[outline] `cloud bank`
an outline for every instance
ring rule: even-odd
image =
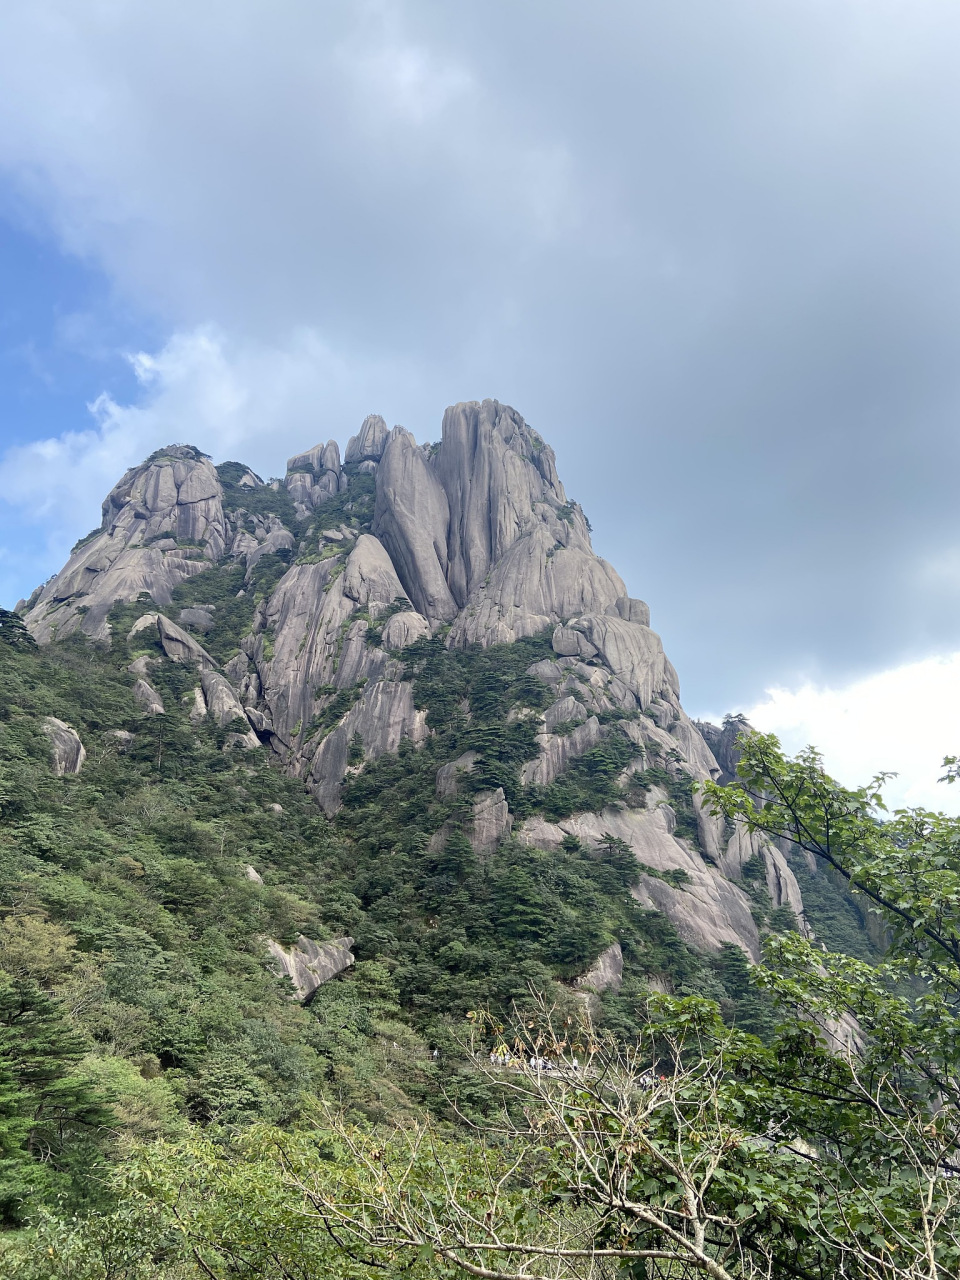
[[[960,107],[960,10],[946,0],[789,0],[548,2],[380,0],[141,4],[11,0],[0,10],[0,213],[103,274],[115,306],[148,316],[161,337],[135,366],[145,378],[133,398],[106,382],[93,419],[79,403],[74,429],[9,453],[0,472],[0,576],[17,595],[56,567],[65,545],[92,525],[102,496],[126,465],[174,437],[278,471],[287,453],[332,435],[344,439],[369,410],[434,437],[446,403],[491,395],[514,404],[556,445],[561,472],[594,521],[597,545],[652,608],[692,705],[744,705],[772,685],[844,687],[860,676],[960,646],[960,547],[954,478],[960,465],[960,181],[949,163]],[[33,506],[56,528],[23,524]]]

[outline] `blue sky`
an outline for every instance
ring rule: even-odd
[[[952,162],[960,114],[960,11],[951,0],[727,0],[599,0],[588,7],[570,0],[462,0],[210,1],[147,7],[130,0],[9,0],[0,14],[0,600],[9,605],[60,566],[72,542],[97,522],[100,500],[126,467],[173,439],[277,473],[288,455],[333,435],[343,443],[369,411],[435,439],[447,403],[491,395],[514,405],[555,445],[562,477],[593,520],[596,545],[651,607],[693,712],[747,708],[790,735],[827,736],[848,770],[871,766],[877,745],[896,754],[907,734],[879,735],[873,715],[892,701],[917,733],[901,768],[926,778],[960,733],[952,660],[960,648],[960,358],[960,182]]]

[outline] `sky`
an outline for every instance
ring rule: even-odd
[[[126,467],[173,440],[281,474],[287,457],[331,436],[344,443],[370,411],[435,440],[446,404],[491,396],[515,406],[556,449],[561,477],[592,520],[595,546],[650,605],[692,715],[742,710],[795,746],[814,740],[846,782],[896,768],[896,800],[950,807],[954,795],[936,782],[941,756],[960,751],[960,174],[955,157],[960,111],[960,8],[951,0],[467,0],[165,0],[6,0],[0,8],[0,602],[8,607],[61,566],[73,542],[98,522],[100,501]]]

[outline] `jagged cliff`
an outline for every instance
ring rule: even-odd
[[[105,644],[118,637],[130,646],[136,693],[145,715],[165,715],[163,700],[150,683],[152,665],[166,660],[197,670],[190,714],[230,728],[229,747],[270,750],[311,789],[329,815],[338,812],[345,784],[405,743],[421,748],[435,731],[415,682],[416,656],[441,643],[450,654],[544,636],[542,652],[526,671],[528,694],[508,714],[528,735],[511,781],[496,785],[497,747],[469,748],[439,766],[436,796],[449,799],[468,775],[491,778],[473,786],[457,820],[442,812],[431,839],[440,846],[457,823],[481,856],[509,837],[549,852],[571,841],[588,850],[619,840],[642,866],[634,897],[669,916],[686,943],[705,951],[733,941],[756,959],[759,949],[757,884],[762,884],[769,907],[803,912],[798,885],[781,852],[705,813],[691,783],[724,776],[732,745],[718,728],[693,724],[680,705],[679,683],[642,601],[630,598],[616,571],[593,551],[585,514],[565,495],[550,447],[512,408],[488,400],[447,409],[440,444],[418,445],[409,431],[369,416],[342,456],[332,439],[290,459],[284,480],[267,483],[238,463],[218,467],[194,447],[172,445],[128,472],[104,502],[101,527],[76,547],[65,568],[21,606],[28,628],[41,644],[79,631]],[[623,750],[615,800],[594,811],[567,812],[548,797],[577,761],[587,761],[614,742]],[[228,571],[235,590],[228,601],[203,596],[202,584]],[[185,584],[197,589],[184,607]]]

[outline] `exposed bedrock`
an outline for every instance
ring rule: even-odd
[[[86,752],[78,733],[72,726],[53,716],[45,716],[41,722],[41,730],[50,743],[52,767],[57,776],[80,773],[86,758]]]
[[[607,834],[626,841],[644,870],[634,895],[641,904],[663,911],[673,922],[682,939],[699,950],[716,950],[724,942],[736,943],[754,960],[759,959],[759,934],[751,912],[751,901],[745,892],[712,869],[687,842],[675,836],[676,820],[665,794],[652,787],[645,809],[635,810],[610,806],[597,814],[580,814],[555,824],[538,817],[528,819],[516,832],[522,840],[544,850],[559,850],[565,835],[573,835],[588,848],[599,848]],[[681,889],[657,876],[665,872],[683,872],[687,880]]]
[[[220,483],[211,461],[190,446],[170,446],[142,465],[129,470],[104,501],[100,531],[75,549],[64,568],[33,597],[24,618],[34,637],[42,643],[80,630],[93,638],[106,639],[109,635],[107,616],[115,601],[135,600],[141,592],[148,592],[159,605],[169,604],[174,587],[224,555],[227,536]]]
[[[395,427],[390,434],[379,466],[373,531],[388,551],[407,596],[419,612],[433,623],[450,621],[456,616],[457,607],[447,583],[447,545],[450,517],[447,495],[411,434],[401,427]]]

